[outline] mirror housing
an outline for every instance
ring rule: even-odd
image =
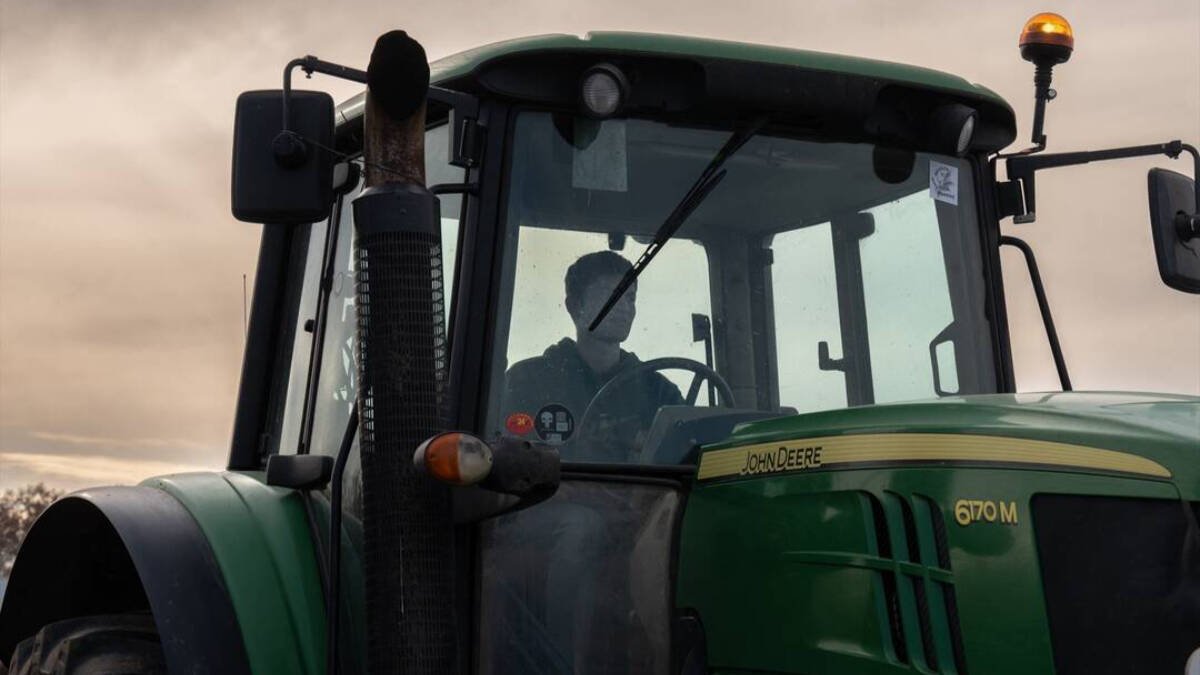
[[[1195,186],[1194,180],[1180,173],[1155,167],[1148,172],[1148,190],[1153,239],[1160,275],[1164,283],[1171,288],[1190,293],[1200,293],[1200,241]]]
[[[334,199],[333,184],[334,154],[328,150],[334,143],[334,102],[325,92],[290,91],[288,133],[283,131],[283,92],[279,90],[244,91],[237,99],[234,135],[231,200],[234,218],[246,222],[283,224],[304,224],[327,219]]]

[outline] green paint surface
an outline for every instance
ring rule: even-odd
[[[953,650],[944,593],[953,588],[965,659],[972,674],[1053,673],[1053,661],[1029,502],[1035,493],[1119,495],[1176,499],[1178,494],[1168,482],[1038,471],[916,468],[887,470],[871,469],[789,475],[702,485],[690,496],[681,537],[677,606],[698,611],[707,632],[709,665],[719,672],[872,673],[929,672],[920,636],[917,581],[925,590],[939,672],[953,672]],[[954,520],[953,505],[959,498],[1016,502],[1017,524],[977,522],[962,527]],[[913,516],[919,553],[909,556],[901,504],[940,511],[949,553],[949,569],[942,568],[935,551],[933,519]],[[893,575],[906,661],[898,658],[889,623],[888,600],[883,588],[885,574]],[[882,504],[892,555],[884,557],[876,546],[871,498]]]
[[[1036,393],[941,398],[936,400],[848,408],[764,421],[739,427],[727,441],[704,449],[708,450],[803,438],[868,433],[936,433],[985,435],[1066,443],[1140,455],[1167,467],[1185,499],[1200,499],[1200,397],[1179,395],[1106,392]]]
[[[1030,504],[1036,494],[1072,494],[1196,500],[1200,493],[1195,460],[1200,459],[1200,397],[1140,394],[1051,394],[986,396],[846,409],[767,421],[741,427],[730,440],[708,450],[795,438],[903,432],[991,435],[1078,444],[1145,456],[1166,466],[1174,474],[1170,480],[1053,467],[899,466],[800,471],[699,482],[689,497],[681,534],[676,605],[698,611],[706,630],[709,663],[715,672],[858,673],[956,672],[951,626],[956,612],[964,659],[971,675],[1053,673],[1053,656]],[[963,525],[956,521],[955,506],[961,499],[1015,505],[1015,522],[976,520]],[[922,620],[931,639],[922,643]]]
[[[997,94],[955,75],[920,67],[838,54],[673,35],[624,32],[591,32],[582,36],[555,34],[527,37],[485,45],[431,62],[431,81],[443,82],[467,75],[490,61],[514,55],[547,51],[600,51],[699,57],[764,63],[865,76],[956,92],[974,97],[985,98],[1001,105],[1007,105]]]
[[[316,675],[325,671],[325,614],[316,556],[300,495],[294,491],[265,485],[261,472],[227,472],[174,475],[149,479],[141,484],[163,490],[179,500],[196,520],[208,540],[228,588],[244,640],[252,671],[257,675],[276,673]]]

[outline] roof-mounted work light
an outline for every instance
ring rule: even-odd
[[[934,110],[930,118],[929,135],[932,143],[940,152],[951,152],[956,156],[964,156],[969,149],[977,126],[978,113],[974,108],[958,103],[953,103],[940,106]]]
[[[629,91],[628,80],[622,71],[612,64],[602,63],[587,69],[581,81],[581,100],[584,109],[589,116],[601,119],[613,116],[622,110],[627,100]]]

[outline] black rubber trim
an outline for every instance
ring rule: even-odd
[[[144,487],[110,487],[79,492],[55,502],[32,526],[17,557],[0,612],[0,654],[10,655],[16,644],[50,623],[74,617],[149,609],[153,614],[170,672],[206,672],[238,675],[251,673],[237,618],[212,550],[195,520],[178,501],[163,491]]]
[[[283,409],[276,403],[286,397],[288,368],[291,358],[296,309],[298,305],[309,227],[266,224],[263,229],[255,278],[228,464],[230,470],[262,468],[265,456],[279,440],[269,437],[278,424],[272,411]],[[294,243],[305,243],[298,261]],[[297,265],[301,274],[293,274]]]
[[[602,463],[564,461],[561,466],[563,472],[599,474],[610,474],[624,476],[633,476],[654,477],[676,479],[687,479],[695,476],[698,467],[694,464],[680,465],[658,464]]]
[[[682,490],[685,486],[679,481],[666,478],[658,478],[642,476],[624,476],[612,474],[572,472],[564,471],[561,475],[561,480],[565,482],[566,480],[589,482],[603,482],[625,484],[650,485]]]

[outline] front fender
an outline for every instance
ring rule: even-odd
[[[43,625],[72,617],[151,610],[154,617],[168,665],[172,673],[250,673],[238,623],[220,570],[201,529],[180,502],[162,491],[144,487],[112,487],[84,491],[62,498],[49,507],[29,530],[16,559],[0,612],[0,653],[6,659],[19,642],[36,633]]]
[[[320,674],[324,671],[326,626],[321,581],[301,494],[264,485],[261,474],[228,472],[186,474],[148,479],[140,487],[106,488],[77,493],[55,503],[34,525],[20,550],[0,613],[0,654],[10,654],[13,646],[45,624],[70,616],[151,609],[161,636],[171,672]]]
[[[326,636],[325,609],[320,573],[302,496],[294,490],[267,486],[259,471],[185,474],[148,479],[142,485],[159,489],[177,499],[190,513],[203,532],[221,569],[241,631],[252,672],[258,675],[270,673],[320,675],[325,672]]]

